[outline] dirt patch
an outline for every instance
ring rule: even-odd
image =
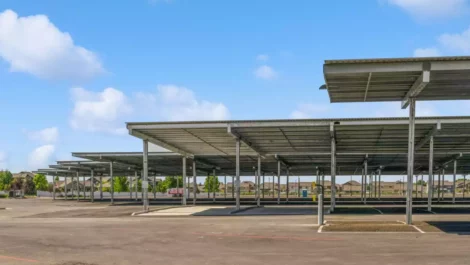
[[[360,221],[356,222],[346,221],[339,221],[337,222],[332,222],[323,227],[322,231],[327,232],[410,232],[414,233],[419,232],[414,228],[399,222],[390,222]]]

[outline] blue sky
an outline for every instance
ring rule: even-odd
[[[398,57],[470,54],[470,0],[440,0],[294,1],[145,0],[125,1],[21,1],[2,0],[0,4],[0,117],[3,127],[0,131],[0,168],[7,168],[13,171],[30,170],[45,166],[56,160],[70,159],[71,151],[141,151],[141,142],[127,135],[123,128],[125,121],[294,118],[406,116],[397,103],[357,104],[329,104],[327,94],[317,89],[323,83],[322,62],[326,59],[345,58]],[[419,102],[417,115],[470,115],[468,102]]]

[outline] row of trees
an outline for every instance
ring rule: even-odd
[[[33,178],[29,177],[17,177],[13,178],[12,172],[5,170],[7,171],[0,171],[0,190],[4,191],[17,190],[23,190],[25,194],[30,195],[35,195],[37,190],[46,191],[52,189],[52,187],[47,181],[45,175],[41,174],[36,174]]]

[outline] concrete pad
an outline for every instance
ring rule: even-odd
[[[138,216],[181,216],[204,215],[213,215],[217,213],[219,215],[223,213],[230,216],[230,211],[233,210],[233,207],[215,206],[195,206],[191,207],[178,207],[167,209],[160,210],[152,212],[139,214]]]
[[[243,216],[267,215],[317,215],[317,206],[265,206],[263,207],[253,208],[236,214],[236,215]],[[324,211],[327,215],[329,212],[329,208],[325,207]]]
[[[322,232],[353,232],[357,233],[364,232],[383,232],[381,233],[403,232],[418,233],[418,230],[413,227],[400,222],[390,222],[384,221],[380,222],[368,221],[357,221],[353,222],[349,221],[332,221],[334,222],[329,222],[322,228]]]

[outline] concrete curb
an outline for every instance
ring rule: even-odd
[[[231,215],[238,213],[240,213],[251,209],[258,208],[262,208],[265,206],[259,206],[261,207],[255,206],[248,206],[250,207],[246,207],[242,209],[236,210],[234,210],[228,213]]]
[[[141,210],[143,211],[134,212],[130,215],[132,216],[137,216],[141,214],[152,212],[156,212],[157,211],[170,209],[175,208],[180,208],[193,207],[191,206],[167,206],[169,207],[165,207],[154,209],[149,209],[149,211],[145,211]]]

